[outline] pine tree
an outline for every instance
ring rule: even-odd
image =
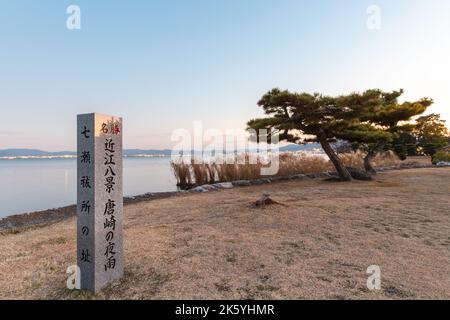
[[[415,116],[422,114],[434,102],[426,97],[415,102],[407,102],[399,103],[398,99],[403,94],[403,90],[388,92],[384,92],[377,89],[372,91],[372,102],[364,102],[364,94],[358,95],[352,97],[353,101],[348,101],[349,104],[360,104],[369,103],[373,106],[370,108],[361,107],[360,123],[356,125],[348,130],[341,133],[340,138],[353,142],[358,148],[366,152],[364,160],[364,165],[366,172],[375,173],[375,171],[371,164],[372,159],[380,152],[387,150],[394,150],[401,158],[405,158],[408,148],[406,145],[399,145],[400,137],[411,133],[415,126],[407,124],[402,124],[402,122],[411,120]]]
[[[312,94],[306,93],[292,93],[286,90],[274,89],[264,95],[258,103],[268,117],[258,119],[254,119],[248,122],[248,128],[257,131],[261,129],[271,130],[273,134],[279,134],[280,141],[286,141],[301,144],[315,141],[319,142],[333,164],[341,179],[347,181],[352,180],[351,175],[331,145],[345,133],[356,128],[366,129],[375,134],[385,134],[379,130],[370,126],[363,128],[360,118],[376,107],[374,99],[378,95],[376,91],[367,91],[361,95],[353,94],[346,96],[331,97],[317,93]]]

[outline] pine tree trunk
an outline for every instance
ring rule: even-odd
[[[371,163],[373,159],[377,154],[379,152],[383,149],[386,144],[384,143],[383,143],[376,145],[376,146],[369,150],[365,158],[364,159],[364,165],[365,171],[372,174],[376,174],[376,170],[373,167]]]
[[[369,152],[364,159],[364,166],[365,170],[367,173],[376,174],[376,170],[373,167],[371,163],[375,155],[374,153],[370,152]]]
[[[326,154],[327,154],[330,160],[333,164],[339,176],[342,181],[352,181],[353,179],[351,175],[347,169],[343,164],[341,160],[334,150],[332,148],[330,144],[327,140],[326,138],[319,138],[319,141]]]
[[[367,173],[376,174],[376,170],[373,167],[371,163],[376,154],[377,153],[373,150],[370,150],[367,154],[364,159],[364,166],[365,170]]]

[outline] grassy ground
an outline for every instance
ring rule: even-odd
[[[450,278],[448,274],[450,262],[450,169],[429,168],[387,172],[378,175],[376,181],[368,182],[335,183],[315,180],[288,182],[202,194],[194,194],[130,205],[125,208],[125,277],[97,295],[65,289],[67,267],[75,263],[76,243],[74,218],[53,225],[0,235],[0,298],[5,299],[170,299],[316,299],[369,299],[390,298],[395,299],[450,298]],[[382,291],[369,291],[366,287],[366,267],[376,264],[382,268]],[[283,204],[259,209],[252,207],[252,202],[259,198],[262,192],[269,192],[273,199]]]

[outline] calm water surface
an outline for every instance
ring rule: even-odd
[[[74,204],[76,200],[76,159],[17,159],[13,160],[0,160],[0,218],[13,214],[43,210]],[[149,192],[176,191],[176,181],[170,168],[170,158],[124,158],[124,196],[143,194]]]

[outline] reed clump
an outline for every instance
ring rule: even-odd
[[[188,189],[200,185],[243,180],[250,180],[268,178],[261,173],[262,167],[269,167],[258,156],[251,154],[234,155],[231,159],[214,159],[207,161],[192,158],[188,159],[181,158],[172,161],[171,166],[177,181],[177,185],[183,189]],[[334,167],[326,157],[321,155],[313,155],[289,153],[279,154],[278,170],[273,176],[287,176],[299,174],[318,173],[326,171],[334,171]],[[396,155],[392,152],[385,152],[378,155],[374,158],[372,163],[374,167],[382,167],[398,165],[400,161]],[[345,166],[362,169],[364,161],[364,153],[359,151],[340,155]]]

